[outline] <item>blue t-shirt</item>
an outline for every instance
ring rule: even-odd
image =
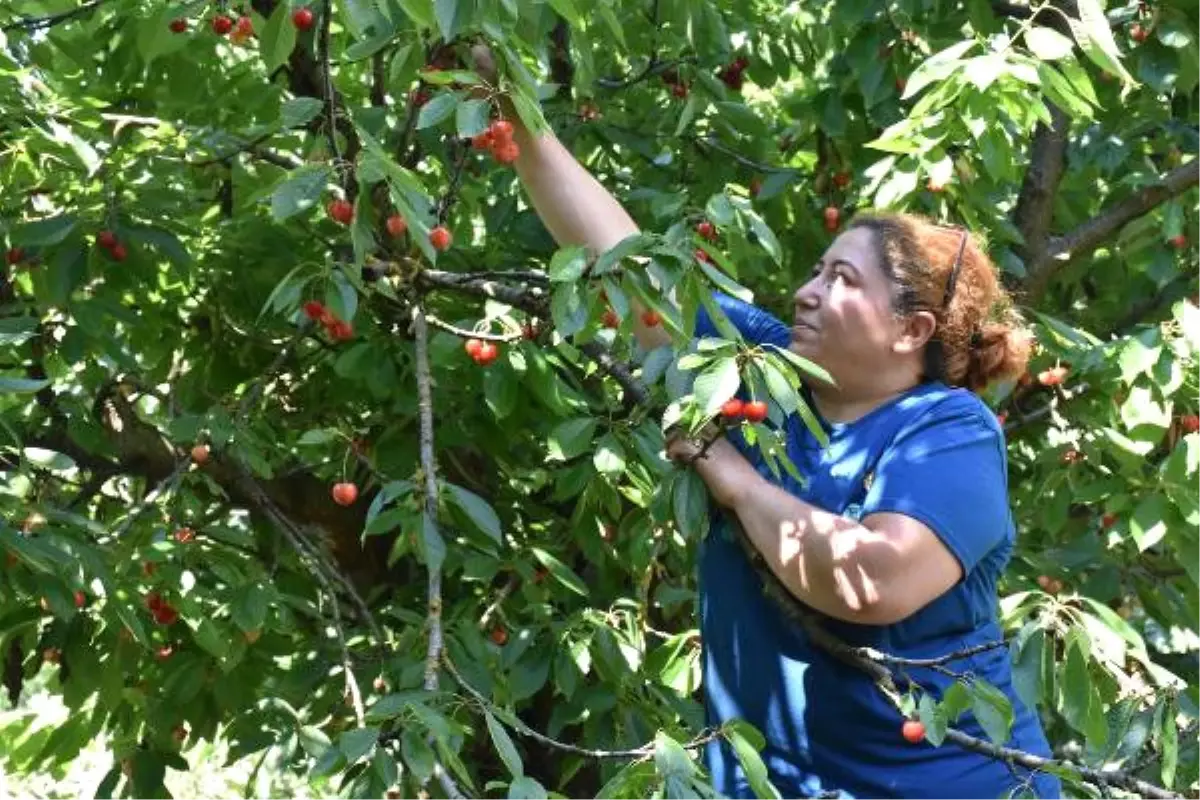
[[[699,585],[705,704],[709,725],[740,717],[757,727],[768,741],[762,754],[772,781],[784,796],[1001,798],[1011,796],[1059,797],[1059,779],[1017,768],[950,744],[908,743],[899,735],[903,719],[866,674],[821,651],[762,591],[762,582],[718,509],[700,552]],[[823,423],[830,440],[824,449],[795,414],[786,421],[788,455],[808,483],[775,477],[758,453],[734,433],[729,437],[765,478],[819,508],[859,520],[878,512],[899,512],[927,524],[960,562],[965,577],[945,594],[903,621],[887,626],[856,625],[818,614],[827,629],[844,641],[909,658],[934,657],[1003,638],[997,619],[997,583],[1011,555],[1015,529],[1008,506],[1005,439],[994,415],[973,393],[938,383],[924,383],[849,423]],[[960,673],[972,673],[1004,691],[1014,706],[1015,722],[1008,746],[1047,757],[1051,754],[1038,718],[1014,693],[1009,651],[1004,646],[946,665]],[[789,327],[760,309],[717,292],[716,300],[747,341],[788,346]],[[705,754],[716,791],[730,797],[754,797],[732,750],[724,742],[711,744]],[[939,699],[954,679],[927,669],[907,669],[909,675]],[[988,739],[969,711],[953,725],[971,736]],[[720,336],[703,309],[697,320],[696,336]]]

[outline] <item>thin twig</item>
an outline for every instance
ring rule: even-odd
[[[327,123],[327,135],[335,167],[341,168],[341,156],[337,141],[336,118],[336,106],[333,86],[332,69],[330,58],[330,32],[332,16],[332,0],[324,0],[319,43],[320,57],[323,71],[325,100]]]
[[[485,610],[478,623],[478,628],[482,630],[488,627],[492,618],[498,610],[501,605],[508,597],[520,584],[520,579],[517,575],[513,574],[501,589],[497,591],[492,602]]]
[[[485,341],[501,342],[505,343],[515,341],[523,338],[524,334],[520,332],[513,334],[493,334],[463,329],[441,320],[427,313],[426,320],[432,326],[459,337],[468,339],[473,338]]]
[[[653,743],[636,748],[619,750],[608,750],[585,748],[554,739],[531,728],[514,715],[505,713],[467,682],[447,655],[443,655],[442,662],[461,687],[481,706],[490,712],[501,711],[493,714],[497,719],[507,722],[516,731],[545,745],[567,752],[586,757],[598,759],[644,759],[654,755],[655,747]],[[696,750],[721,737],[721,732],[707,729],[682,746],[687,750]]]

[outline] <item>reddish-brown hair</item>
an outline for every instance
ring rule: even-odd
[[[953,386],[962,386],[979,393],[994,381],[1020,376],[1026,370],[1033,338],[998,279],[995,266],[975,236],[961,228],[943,226],[916,214],[871,212],[855,216],[848,227],[872,230],[877,259],[893,286],[893,310],[900,316],[926,310],[937,318],[937,329],[926,349],[925,379],[940,379]],[[962,260],[952,287],[950,278],[960,251]],[[948,286],[952,291],[946,304]]]

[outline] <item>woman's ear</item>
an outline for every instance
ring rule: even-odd
[[[917,311],[902,319],[900,335],[893,345],[894,352],[907,354],[920,351],[933,336],[937,328],[937,322],[935,316],[929,311]]]

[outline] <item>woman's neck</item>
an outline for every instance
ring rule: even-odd
[[[816,409],[823,419],[831,423],[850,423],[862,418],[872,411],[913,388],[916,384],[911,384],[906,386],[886,387],[878,387],[877,391],[852,394],[844,391],[833,390],[826,388],[812,388],[812,396]]]

